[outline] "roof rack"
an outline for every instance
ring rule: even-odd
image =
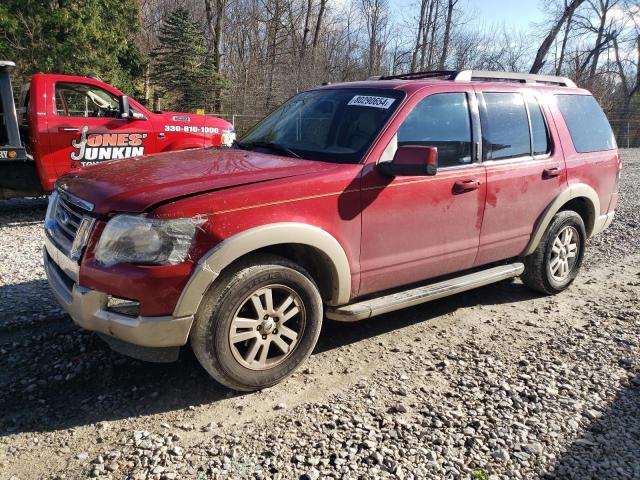
[[[448,70],[434,70],[436,71],[413,72],[404,74],[389,76],[373,77],[370,79],[389,80],[396,79],[407,80],[411,80],[433,78],[442,78],[447,80],[460,81],[484,81],[488,80],[525,83],[536,83],[549,84],[567,87],[575,88],[576,84],[570,79],[565,77],[546,75],[511,72],[490,71],[476,70],[462,70],[458,71]]]

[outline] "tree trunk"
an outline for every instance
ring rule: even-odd
[[[315,53],[317,46],[319,38],[322,25],[323,16],[326,8],[327,0],[320,0],[320,7],[316,23],[313,40],[312,45],[312,50],[314,59],[315,57]]]
[[[453,0],[448,0],[448,5],[446,17],[445,22],[445,28],[443,41],[443,45],[440,60],[438,66],[439,70],[444,70],[447,56],[448,52],[448,48],[450,39],[451,26],[453,13],[453,9],[456,2]]]
[[[589,72],[589,77],[592,78],[595,76],[601,50],[601,44],[606,22],[607,14],[609,7],[609,0],[604,1],[600,0],[600,7],[599,18],[600,22],[598,27],[596,39],[594,52]]]
[[[420,46],[420,43],[424,27],[425,17],[424,19],[428,0],[421,0],[420,16],[416,38],[415,48],[412,55],[411,66],[411,72],[415,71],[416,67],[417,58]]]
[[[565,8],[562,14],[555,24],[552,27],[548,34],[543,41],[538,50],[530,71],[531,74],[539,73],[544,66],[546,57],[551,46],[555,40],[559,31],[569,16],[573,14],[580,5],[584,3],[585,0],[572,0],[570,4]]]
[[[427,52],[428,37],[431,26],[431,21],[433,13],[434,2],[438,0],[429,0],[429,5],[428,9],[427,20],[423,29],[423,35],[421,48],[420,63],[420,70],[424,70]]]
[[[214,69],[216,73],[220,73],[221,57],[222,31],[223,32],[225,13],[227,0],[216,0],[216,8],[215,31],[213,39],[213,55]]]
[[[564,60],[564,55],[565,55],[568,38],[571,28],[572,21],[574,12],[572,12],[568,15],[564,35],[559,58],[558,63],[556,69],[556,75],[561,75],[562,68]],[[565,1],[565,8],[567,7],[566,0]]]
[[[431,35],[427,63],[427,69],[431,69],[433,64],[435,49],[435,36],[437,29],[438,15],[440,2],[439,0],[435,0],[435,12],[433,16],[433,23],[431,29]]]

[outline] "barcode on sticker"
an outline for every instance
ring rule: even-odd
[[[395,100],[394,98],[372,96],[356,95],[349,101],[348,105],[361,106],[371,107],[384,109],[388,109],[392,105]]]

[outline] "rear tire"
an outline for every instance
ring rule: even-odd
[[[308,273],[302,268],[289,260],[273,255],[257,255],[248,258],[229,271],[222,274],[206,294],[197,313],[190,337],[193,350],[200,363],[215,380],[232,389],[243,391],[259,390],[274,385],[288,376],[309,357],[316,343],[321,329],[323,314],[322,301],[317,287]]]
[[[535,251],[530,255],[524,258],[525,270],[521,277],[523,283],[532,289],[545,294],[556,294],[564,290],[575,280],[582,263],[586,240],[586,233],[583,220],[575,211],[562,211],[555,215]]]

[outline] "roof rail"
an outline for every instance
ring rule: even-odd
[[[575,88],[576,84],[570,79],[565,77],[546,75],[511,72],[485,71],[480,70],[463,70],[456,73],[451,79],[457,81],[489,80],[510,81],[525,83],[545,83],[568,87]]]
[[[524,73],[476,70],[436,70],[432,71],[413,72],[397,75],[373,77],[368,78],[371,80],[391,80],[395,79],[404,80],[412,80],[434,78],[440,78],[457,81],[490,80],[505,81],[525,83],[542,83],[575,88],[576,86],[574,82],[568,78],[564,77]]]
[[[434,78],[443,77],[446,79],[452,80],[453,78],[458,72],[453,70],[432,70],[434,71],[411,72],[403,74],[394,75],[388,76],[381,76],[376,79],[383,80],[391,80],[395,79],[410,80],[417,79]]]

